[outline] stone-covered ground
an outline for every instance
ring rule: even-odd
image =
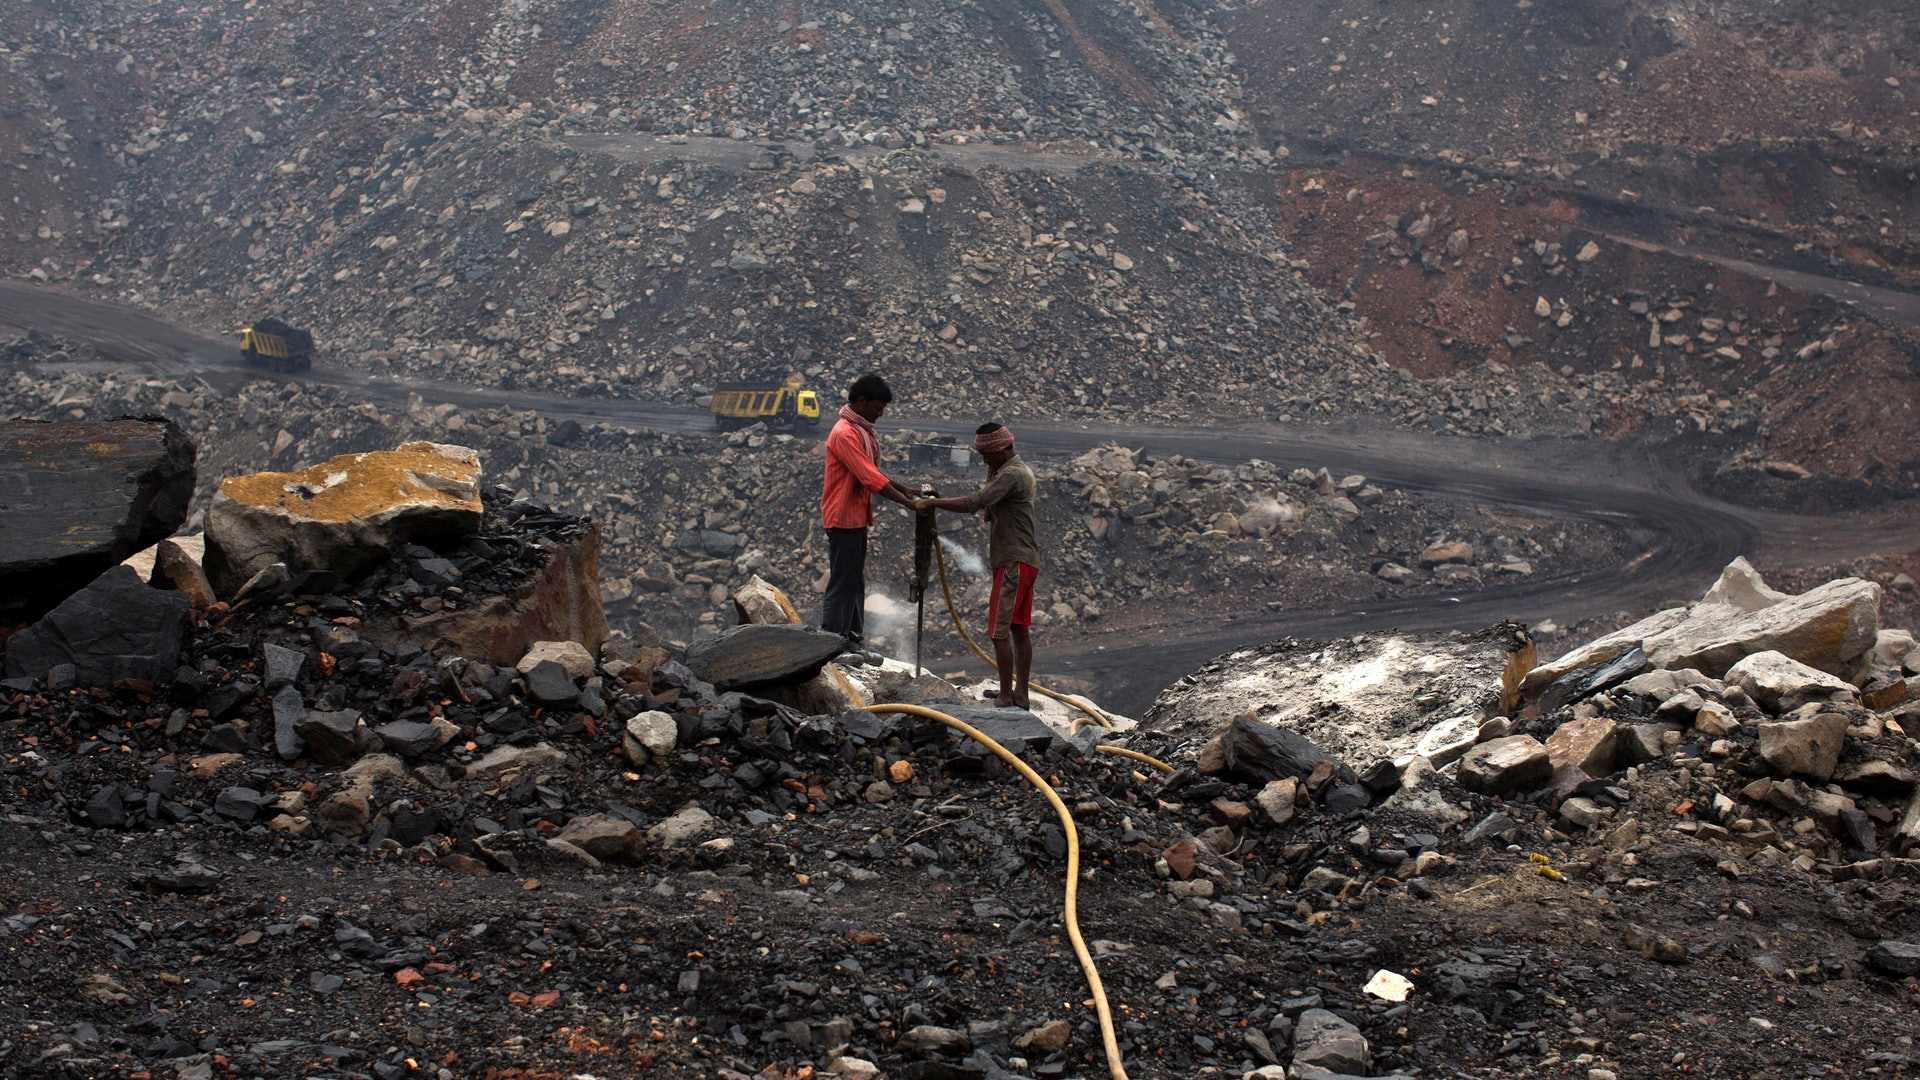
[[[1103,1069],[1084,990],[1057,919],[1064,836],[1043,804],[995,762],[929,723],[869,716],[807,717],[752,696],[718,692],[646,639],[614,644],[570,678],[373,643],[356,633],[379,610],[430,596],[461,601],[428,553],[411,553],[351,589],[197,613],[176,682],[92,690],[10,680],[1,727],[0,828],[13,861],[0,932],[8,969],[0,1059],[17,1076],[295,1076],[806,1075],[809,1069],[902,1076],[1089,1076]],[[1570,673],[1538,708],[1492,725],[1458,772],[1411,770],[1406,791],[1383,800],[1338,766],[1297,777],[1195,774],[1192,744],[1138,733],[1128,741],[1182,766],[1171,778],[1038,732],[1018,742],[1071,808],[1084,846],[1080,902],[1135,1077],[1227,1076],[1328,1051],[1291,1038],[1323,1009],[1356,1025],[1370,1043],[1373,1074],[1511,1076],[1892,1074],[1911,1065],[1915,861],[1898,856],[1899,790],[1912,789],[1911,703],[1875,710],[1835,698],[1849,731],[1837,778],[1873,759],[1874,793],[1847,788],[1872,840],[1830,815],[1840,797],[1798,779],[1767,741],[1774,710],[1727,680],[1654,672],[1622,684],[1617,666]],[[1563,754],[1564,727],[1595,777],[1567,790],[1500,787],[1480,755],[1538,735]],[[358,713],[357,739],[329,741],[308,712],[304,753],[277,741],[285,688],[331,718]],[[1412,981],[1406,1002],[1380,1001],[1360,989],[1383,967]],[[497,502],[481,537],[498,549],[514,527]],[[454,551],[476,580],[489,580],[486,558]],[[566,529],[565,519],[529,514],[527,528]],[[1617,737],[1606,756],[1590,734],[1602,727]],[[1371,760],[1348,765],[1384,790]]]

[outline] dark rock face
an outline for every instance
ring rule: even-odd
[[[1064,741],[1044,722],[1027,710],[971,705],[952,700],[935,702],[931,707],[962,721],[1011,750],[1043,752]]]
[[[815,629],[791,625],[747,625],[735,627],[687,646],[685,662],[694,675],[722,690],[748,689],[803,681],[810,678],[845,647],[840,636]]]
[[[9,678],[41,678],[58,665],[74,664],[76,681],[81,685],[106,687],[121,679],[143,680],[156,684],[171,683],[189,618],[190,602],[182,593],[156,590],[141,582],[132,568],[115,566],[6,643],[6,673]]]
[[[101,422],[59,423],[19,420],[0,423],[0,612],[25,619],[43,613],[117,563],[172,534],[184,521],[195,482],[196,447],[171,420],[127,419]]]
[[[1543,712],[1552,712],[1568,704],[1617,685],[1647,670],[1651,665],[1645,653],[1640,648],[1630,648],[1617,657],[1580,668],[1563,676],[1548,687],[1542,695],[1538,704]]]

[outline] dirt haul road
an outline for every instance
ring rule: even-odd
[[[1092,638],[1047,649],[1046,667],[1092,681],[1112,708],[1141,711],[1161,689],[1223,651],[1281,636],[1328,637],[1393,628],[1418,631],[1481,628],[1503,619],[1572,621],[1613,612],[1636,611],[1696,597],[1731,558],[1742,554],[1771,565],[1820,565],[1911,546],[1911,517],[1868,523],[1766,512],[1713,500],[1693,488],[1685,463],[1658,448],[1591,442],[1524,442],[1435,437],[1404,430],[1262,426],[1159,428],[1120,424],[1051,424],[1024,418],[1016,423],[1023,450],[1035,457],[1067,456],[1109,442],[1231,466],[1255,457],[1287,467],[1330,467],[1336,474],[1357,473],[1405,491],[1597,522],[1623,535],[1631,557],[1618,564],[1541,577],[1492,592],[1410,598],[1354,610],[1279,610],[1257,618],[1210,622],[1202,601],[1182,617],[1110,646]],[[353,388],[371,400],[403,408],[409,394],[466,407],[536,409],[554,419],[643,430],[690,433],[711,430],[707,413],[683,406],[611,399],[583,399],[433,382],[370,381],[325,365],[293,377],[245,369],[231,340],[169,324],[149,314],[38,288],[0,285],[0,329],[37,330],[87,344],[104,356],[152,374],[193,374],[218,385],[253,378],[276,378]],[[964,437],[974,424],[915,417],[905,409],[889,422]]]

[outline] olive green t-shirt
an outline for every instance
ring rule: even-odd
[[[1018,562],[1039,568],[1041,560],[1038,544],[1035,499],[1037,485],[1034,472],[1016,455],[990,476],[982,487],[963,498],[968,512],[988,509],[990,521],[989,565],[998,568]]]

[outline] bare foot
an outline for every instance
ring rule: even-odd
[[[1018,708],[1023,706],[1018,705],[1015,699],[1010,696],[996,696],[996,705],[1000,708]]]
[[[1031,700],[1030,695],[1026,693],[1016,692],[1013,698],[1012,707],[1017,707],[1022,709],[1031,710]]]

